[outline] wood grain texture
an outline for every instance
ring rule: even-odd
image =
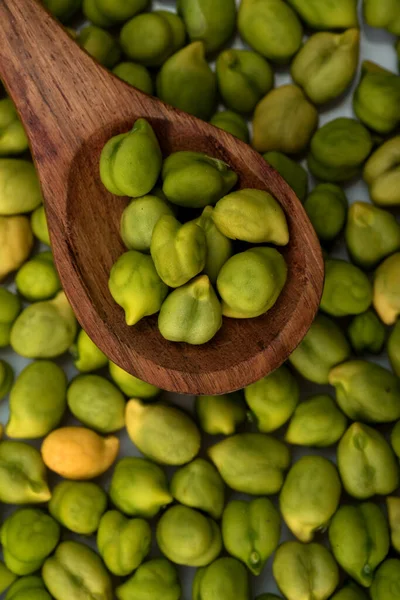
[[[217,394],[239,389],[276,369],[298,345],[312,323],[319,305],[323,284],[323,261],[319,242],[301,204],[284,180],[250,147],[228,134],[169,106],[125,84],[93,61],[65,32],[35,0],[0,0],[0,75],[17,107],[29,138],[33,157],[40,176],[53,251],[63,286],[81,325],[108,357],[129,372],[166,390],[194,394]],[[111,136],[127,131],[138,117],[146,117],[154,128],[165,156],[176,150],[196,150],[224,160],[240,175],[238,187],[252,187],[269,191],[278,199],[285,211],[289,223],[290,244],[282,251],[290,268],[286,286],[273,309],[259,318],[247,320],[224,319],[223,327],[211,342],[199,347],[168,342],[158,333],[156,317],[147,318],[134,327],[125,325],[122,309],[115,304],[108,290],[108,278],[112,264],[124,250],[119,233],[120,216],[129,199],[116,197],[106,191],[99,178],[99,158],[102,147]]]

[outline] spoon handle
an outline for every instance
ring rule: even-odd
[[[109,95],[115,80],[87,54],[83,52],[63,27],[59,25],[37,0],[0,0],[0,76],[17,108],[26,130],[35,160],[45,166],[48,161],[52,162],[62,152],[66,161],[72,157],[89,132],[101,126],[106,121],[103,92],[107,87]]]

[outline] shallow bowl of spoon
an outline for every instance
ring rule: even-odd
[[[82,327],[105,354],[126,371],[165,390],[189,394],[221,394],[241,388],[261,378],[281,365],[301,341],[316,316],[323,287],[323,261],[319,242],[303,208],[293,191],[273,168],[252,148],[227,133],[139,91],[118,79],[90,58],[35,0],[0,0],[0,76],[16,106],[27,133],[33,158],[40,177],[53,254],[65,292]],[[133,327],[126,326],[123,311],[113,300],[107,286],[111,266],[124,251],[119,232],[121,214],[129,199],[111,195],[102,185],[99,174],[99,159],[102,148],[110,137],[129,130],[137,118],[146,118],[154,128],[164,156],[179,150],[201,151],[227,162],[239,175],[238,188],[252,187],[268,191],[278,200],[285,212],[289,224],[290,242],[282,251],[288,265],[288,280],[274,308],[257,319],[238,320],[225,318],[221,329],[212,341],[200,347],[168,342],[159,334],[156,316],[144,319]]]

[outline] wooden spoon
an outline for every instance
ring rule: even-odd
[[[323,287],[323,261],[318,240],[300,202],[285,181],[249,146],[221,130],[171,107],[127,85],[92,60],[35,0],[0,0],[0,76],[17,107],[29,138],[33,157],[40,176],[54,257],[64,289],[80,323],[99,348],[113,361],[129,372],[165,390],[194,394],[219,394],[241,388],[261,378],[282,364],[303,338],[315,317]],[[288,281],[277,303],[267,314],[255,319],[243,320],[225,319],[222,329],[210,343],[199,347],[168,342],[158,333],[157,316],[145,319],[132,328],[125,324],[123,311],[113,300],[107,287],[111,266],[124,251],[119,232],[120,216],[129,199],[113,196],[104,189],[99,177],[99,158],[102,147],[110,137],[129,130],[139,116],[148,119],[156,132],[165,156],[180,149],[202,151],[227,162],[240,176],[240,187],[251,187],[269,191],[277,198],[285,210],[290,230],[290,244],[282,250],[289,267]]]

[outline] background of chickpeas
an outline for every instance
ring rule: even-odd
[[[361,1],[360,3],[361,45],[359,69],[363,60],[371,60],[390,70],[397,72],[397,59],[394,48],[396,38],[383,30],[373,29],[364,24],[361,14]],[[319,109],[320,120],[319,126],[339,116],[354,117],[352,106],[352,96],[359,79],[359,72],[351,87],[343,98]],[[266,592],[279,593],[272,576],[272,559],[269,559],[266,567],[258,578],[253,578],[253,597]],[[361,180],[357,180],[343,186],[350,203],[360,200],[369,201],[367,185]],[[14,369],[16,376],[31,361],[18,356],[10,348],[0,349],[0,357],[8,361]],[[191,587],[195,569],[177,566],[183,590],[182,600],[189,600],[191,596]],[[301,384],[301,398],[305,398],[313,394],[327,392],[332,394],[332,388],[328,386],[314,385],[299,377]],[[114,434],[119,436],[121,441],[120,457],[125,456],[141,456],[129,439],[126,430]],[[321,450],[293,447],[293,460],[303,455],[320,454],[335,461],[335,450],[331,448]],[[72,359],[68,354],[54,361],[64,369],[69,380],[78,374],[72,363]],[[288,67],[275,67],[275,87],[292,82]],[[165,397],[193,413],[193,398],[164,393]],[[165,9],[175,11],[175,0],[153,0],[152,9]],[[342,239],[334,246],[330,255],[337,258],[348,258]],[[380,364],[389,368],[387,357],[383,355],[365,355],[366,359]],[[0,403],[0,421],[4,424],[8,421],[8,408],[7,401]],[[283,522],[281,541],[294,539]],[[1,520],[5,519],[15,508],[2,505]],[[110,478],[110,472],[100,479],[100,483],[107,491]],[[235,48],[247,48],[237,35],[232,45]],[[50,488],[61,479],[57,476],[49,473]],[[77,535],[68,532],[63,534],[63,539],[80,539]],[[80,424],[75,418],[70,417],[62,424]],[[40,449],[41,440],[28,442]],[[95,547],[94,535],[90,537],[90,544]],[[36,249],[46,250],[47,246],[37,245]],[[231,497],[240,498],[242,494],[232,493]],[[169,478],[174,469],[166,468]],[[317,536],[318,541],[326,540],[326,536]],[[108,376],[106,368],[98,374]],[[211,444],[211,437],[203,434],[207,441]],[[7,286],[14,291],[16,287],[12,284]],[[316,183],[311,180],[310,191]],[[277,495],[272,499],[277,506]],[[152,556],[156,547],[154,538]],[[213,436],[212,443],[219,439]],[[78,24],[72,20],[71,26]],[[273,433],[279,437],[279,431]],[[4,598],[4,593],[0,598]]]

